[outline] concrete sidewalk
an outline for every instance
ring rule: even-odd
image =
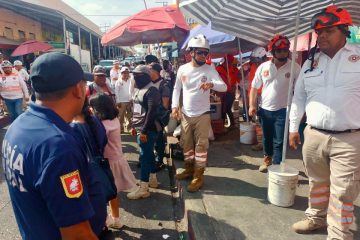
[[[300,151],[288,150],[288,164],[300,170],[299,182],[294,206],[287,208],[283,208],[272,205],[267,201],[267,174],[258,172],[258,168],[262,161],[262,152],[253,152],[249,146],[239,144],[239,131],[232,131],[210,143],[208,168],[205,173],[205,184],[201,191],[194,193],[183,192],[189,225],[189,233],[192,239],[201,240],[209,239],[216,240],[313,240],[326,239],[326,230],[316,232],[309,235],[298,235],[291,230],[292,223],[305,218],[304,212],[307,206],[308,181],[303,168]],[[357,217],[352,229],[355,235],[353,239],[360,239],[360,198],[356,202],[355,213]],[[181,184],[185,190],[189,181],[182,181]],[[176,161],[177,168],[182,167],[182,162]]]

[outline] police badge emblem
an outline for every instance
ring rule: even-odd
[[[207,81],[207,77],[205,76],[204,75],[201,79],[201,82],[204,83]]]
[[[290,78],[291,75],[290,72],[286,73],[285,76],[286,78]]]
[[[78,198],[82,195],[83,191],[83,187],[81,181],[80,174],[78,170],[77,170],[70,173],[64,175],[60,177],[63,188],[65,193],[68,198]]]

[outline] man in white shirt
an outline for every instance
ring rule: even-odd
[[[128,121],[127,127],[127,131],[130,131],[131,127],[132,109],[132,102],[131,102],[133,90],[134,90],[134,80],[132,76],[130,74],[129,68],[127,67],[122,67],[120,71],[121,76],[120,77],[115,83],[115,87],[116,103],[119,110],[119,118],[121,127],[121,131],[123,132],[125,127],[125,123],[124,121],[126,116],[127,123]]]
[[[358,197],[360,190],[360,113],[358,110],[360,105],[360,46],[346,44],[346,38],[350,36],[349,27],[352,23],[351,15],[344,9],[330,6],[313,17],[311,27],[318,35],[317,42],[320,49],[320,53],[315,53],[316,47],[312,49],[311,59],[305,62],[296,84],[290,113],[289,140],[290,147],[297,149],[297,144],[301,144],[298,129],[302,115],[306,112],[308,125],[304,132],[305,141],[302,149],[305,168],[309,179],[309,195],[308,208],[305,213],[308,218],[293,225],[294,231],[298,233],[307,233],[316,229],[327,227],[328,233],[327,239],[348,240],[353,240],[353,235],[349,228],[354,220],[354,207],[353,203]]]
[[[113,63],[113,67],[110,71],[110,84],[113,90],[114,90],[116,81],[120,78],[121,74],[120,69],[120,62],[118,60],[114,60]]]
[[[289,53],[290,43],[287,37],[279,35],[276,35],[270,42],[267,49],[272,53],[273,59],[263,63],[257,68],[251,87],[250,94],[250,102],[249,115],[255,118],[256,114],[257,104],[256,102],[258,90],[262,85],[261,100],[259,111],[263,134],[263,139],[264,161],[258,170],[261,172],[267,172],[268,165],[275,164],[280,164],[282,160],[282,155],[283,141],[285,126],[286,111],[289,85],[291,81],[295,81],[300,71],[300,66],[295,63],[294,75],[294,79],[290,79],[291,64],[291,60],[289,60]]]
[[[5,74],[0,74],[1,79],[0,84],[0,91],[1,99],[3,99],[9,112],[11,122],[13,122],[22,112],[23,103],[23,99],[28,102],[29,96],[27,88],[25,83],[21,77],[19,77],[17,72],[12,71],[12,63],[6,60],[2,62],[2,67]]]
[[[175,176],[179,180],[189,178],[193,178],[187,189],[190,192],[197,192],[203,185],[203,176],[207,160],[208,146],[209,145],[208,138],[209,130],[211,125],[210,114],[210,89],[220,92],[225,92],[227,87],[213,66],[205,64],[206,57],[209,53],[209,44],[207,39],[202,35],[198,35],[190,40],[188,44],[187,50],[189,50],[192,57],[192,61],[180,67],[177,74],[176,81],[173,92],[172,103],[172,114],[175,119],[180,117],[179,103],[180,93],[183,89],[183,105],[181,111],[181,124],[182,128],[181,135],[181,143],[184,153],[185,158],[184,171]]]
[[[24,70],[23,65],[21,61],[17,60],[15,60],[14,62],[14,66],[15,70],[19,73],[18,74],[25,82],[29,80],[29,75],[25,69]]]

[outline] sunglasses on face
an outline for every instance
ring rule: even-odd
[[[275,52],[278,53],[285,53],[289,52],[289,48],[282,48],[280,49],[276,49]]]
[[[311,28],[314,29],[320,27],[327,27],[332,26],[332,25],[340,20],[339,17],[331,13],[322,12],[317,14],[312,18],[311,24]]]
[[[209,51],[204,51],[199,50],[195,51],[196,56],[197,55],[201,55],[206,57],[209,53]]]

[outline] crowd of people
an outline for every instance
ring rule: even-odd
[[[311,26],[318,36],[317,45],[310,52],[310,57],[301,67],[296,63],[291,75],[290,42],[286,36],[277,35],[268,43],[267,50],[261,46],[253,50],[249,62],[238,68],[237,59],[230,55],[225,56],[222,63],[215,68],[212,64],[206,64],[210,49],[209,43],[205,36],[199,35],[189,40],[187,50],[192,60],[178,68],[175,74],[168,60],[161,60],[150,54],[132,70],[115,60],[108,79],[102,66],[96,65],[91,74],[84,73],[79,64],[72,57],[59,53],[46,53],[37,58],[32,66],[30,76],[22,69],[20,60],[12,63],[2,59],[0,94],[8,109],[12,123],[4,138],[2,152],[5,174],[15,215],[23,239],[76,239],[99,239],[107,228],[122,228],[119,210],[119,197],[106,198],[99,179],[89,164],[91,156],[101,156],[109,162],[117,192],[127,191],[127,199],[132,200],[150,197],[149,188],[158,188],[156,173],[163,168],[166,142],[166,127],[171,120],[180,124],[181,132],[180,142],[184,156],[184,170],[175,175],[177,180],[192,179],[186,189],[190,192],[196,192],[204,186],[204,174],[207,163],[211,123],[210,110],[210,97],[213,92],[220,97],[223,106],[222,117],[228,116],[230,128],[235,124],[232,109],[238,86],[242,87],[243,108],[252,120],[258,119],[263,131],[262,140],[253,149],[264,151],[264,161],[258,170],[265,173],[271,164],[281,164],[288,94],[293,95],[290,113],[289,144],[294,149],[301,143],[299,127],[305,115],[307,120],[303,150],[304,165],[310,181],[309,206],[306,212],[306,219],[292,225],[296,233],[306,233],[328,226],[328,239],[352,240],[353,236],[349,228],[354,218],[354,202],[360,193],[360,135],[360,115],[354,110],[360,102],[359,93],[360,48],[346,43],[349,32],[348,27],[352,24],[351,15],[345,10],[332,5],[313,17]],[[135,136],[139,149],[140,180],[136,180],[122,151],[121,134],[126,131]],[[29,101],[29,86],[33,99],[26,112],[22,114],[24,100]],[[287,90],[293,81],[295,85],[293,92]],[[241,79],[240,71],[244,72],[245,79]],[[110,207],[109,215],[106,207],[108,203]],[[268,59],[267,52],[273,57]]]

